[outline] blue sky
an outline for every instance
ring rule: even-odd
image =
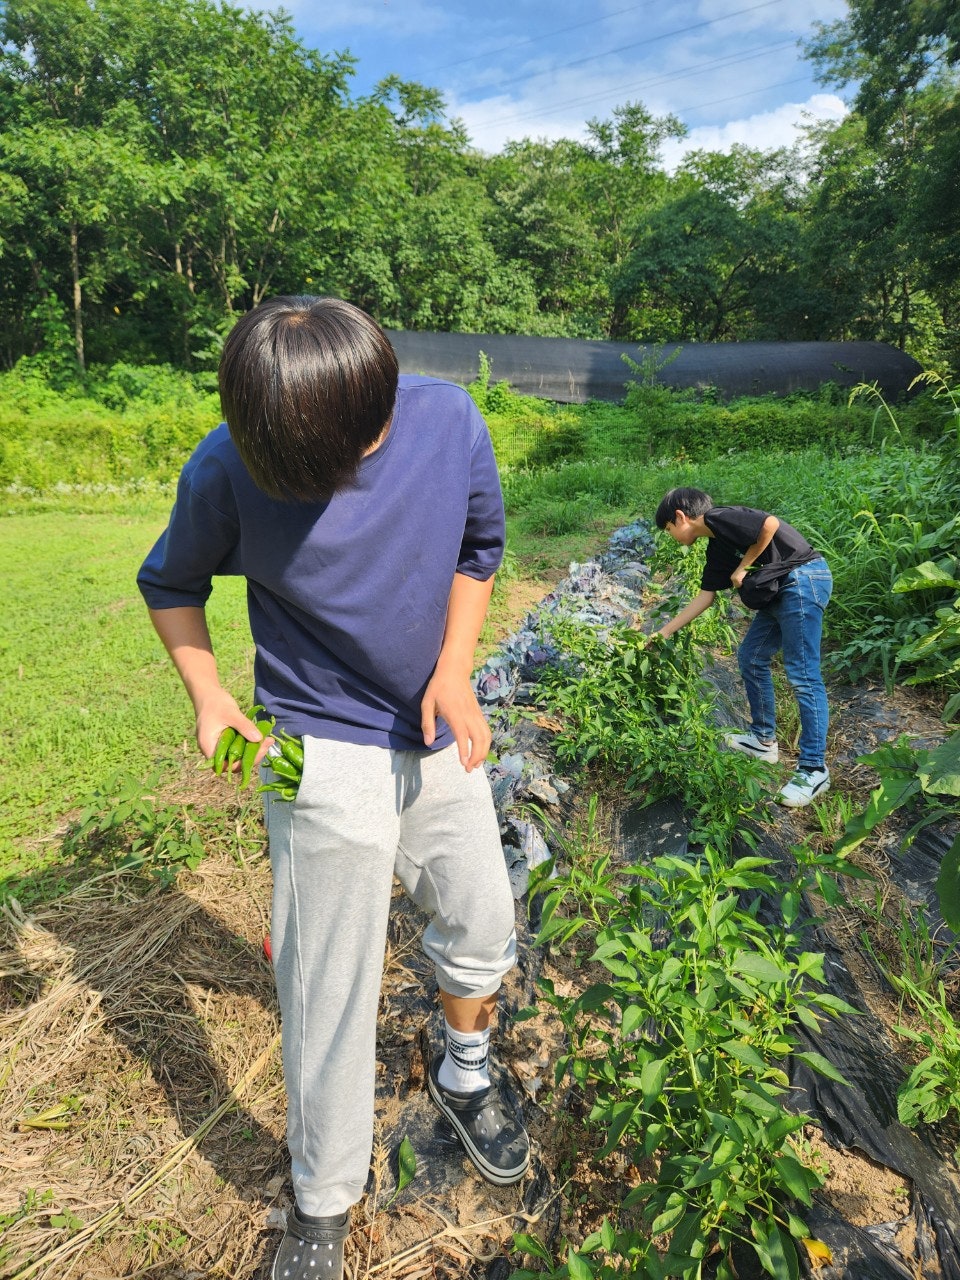
[[[474,146],[495,153],[511,138],[583,138],[585,122],[592,117],[608,118],[616,105],[640,100],[655,114],[675,113],[691,130],[687,141],[664,149],[664,161],[672,168],[684,150],[696,147],[725,150],[735,142],[766,148],[796,142],[798,125],[812,119],[839,119],[845,108],[839,95],[818,85],[798,46],[818,21],[830,22],[847,12],[843,0],[643,0],[596,0],[587,4],[569,0],[285,0],[298,34],[307,46],[324,53],[348,51],[358,60],[352,86],[354,96],[366,93],[390,72],[442,91],[450,114],[463,120]]]

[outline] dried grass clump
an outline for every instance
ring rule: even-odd
[[[270,877],[266,857],[235,859],[223,850],[166,889],[129,874],[105,874],[27,913],[11,902],[0,915],[0,1274],[6,1280],[112,1280],[135,1276],[166,1280],[266,1280],[292,1198],[285,1141],[285,1104],[273,977],[261,946],[269,921]],[[381,1122],[369,1196],[353,1212],[354,1229],[346,1245],[346,1275],[458,1280],[486,1271],[486,1260],[509,1251],[512,1233],[526,1222],[519,1192],[493,1191],[468,1173],[456,1187],[423,1193],[420,1176],[399,1199],[393,1199],[392,1149],[409,1108],[428,1107],[421,1092],[435,998],[429,967],[418,946],[423,920],[398,891],[388,943],[380,1013]]]
[[[1,1273],[22,1280],[69,1276],[254,1275],[263,1249],[266,1222],[283,1189],[285,1120],[277,1015],[271,974],[261,952],[263,913],[269,900],[269,874],[263,861],[241,867],[212,861],[166,890],[123,875],[103,876],[26,915],[14,902],[6,907],[0,925],[0,972],[3,991],[0,1119]]]

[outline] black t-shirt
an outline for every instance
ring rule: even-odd
[[[706,562],[700,588],[709,592],[732,588],[730,576],[738,567],[745,551],[757,541],[764,522],[770,513],[742,506],[716,506],[706,512],[702,518],[714,536],[707,540]],[[784,576],[797,566],[818,559],[820,555],[795,528],[780,519],[780,524],[771,542],[758,557],[750,574],[760,581]]]

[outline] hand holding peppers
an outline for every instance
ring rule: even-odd
[[[256,715],[264,710],[262,706],[254,706],[247,714],[247,718],[253,720],[262,738],[251,741],[231,726],[226,726],[220,734],[212,760],[214,772],[219,776],[224,773],[238,772],[238,787],[242,789],[249,784],[255,762],[262,746],[263,739],[271,735],[275,722],[273,718],[256,720]],[[268,750],[267,762],[276,779],[257,787],[257,792],[273,792],[286,801],[294,799],[302,776],[303,760],[302,741],[282,731],[273,735],[275,741]]]
[[[238,772],[238,785],[242,788],[248,785],[258,755],[262,748],[264,739],[268,737],[274,725],[274,719],[256,719],[256,714],[265,710],[259,704],[247,712],[247,718],[253,721],[261,737],[252,741],[230,725],[226,726],[219,736],[212,760],[214,774]]]

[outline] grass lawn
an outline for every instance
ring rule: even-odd
[[[165,525],[169,503],[133,515],[43,513],[0,519],[0,553],[6,565],[10,602],[0,621],[0,650],[3,656],[3,719],[9,730],[0,742],[0,869],[5,872],[35,865],[43,844],[63,816],[116,769],[148,772],[157,759],[181,752],[192,737],[192,714],[176,675],[151,627],[134,579],[142,557]],[[209,615],[225,682],[242,698],[251,685],[252,662],[245,616],[244,583],[221,578],[211,599]]]

